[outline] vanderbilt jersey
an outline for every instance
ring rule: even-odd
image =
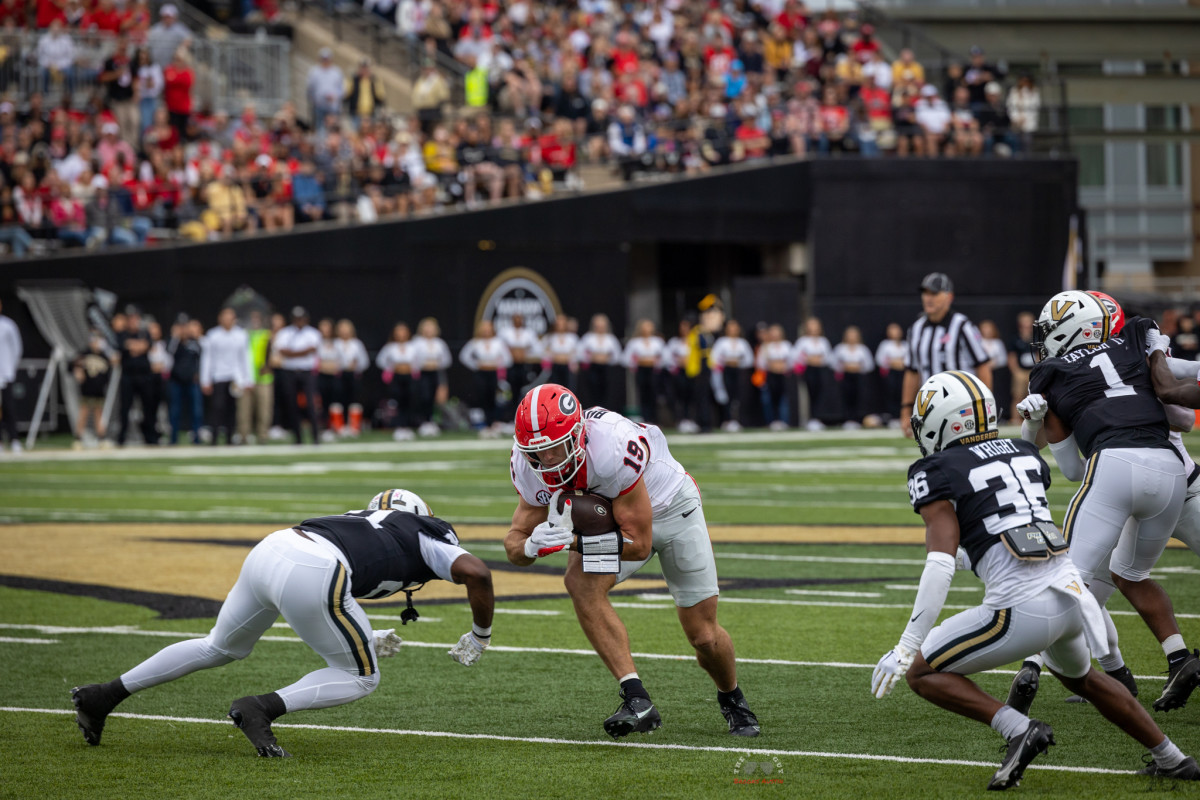
[[[344,554],[351,574],[351,593],[355,598],[376,599],[418,586],[433,579],[452,581],[450,569],[456,558],[468,552],[459,546],[457,536],[451,525],[441,519],[392,510],[352,511],[345,514],[306,520],[296,527],[308,534],[315,534],[329,541]]]
[[[661,429],[654,425],[635,423],[621,415],[596,406],[583,412],[586,458],[573,480],[570,488],[581,489],[612,499],[627,493],[643,478],[654,514],[658,515],[667,509],[688,477],[686,471],[671,455]],[[510,473],[517,492],[530,505],[549,506],[552,494],[531,467],[526,455],[514,448],[510,460]]]
[[[1165,413],[1155,394],[1145,354],[1147,331],[1155,327],[1154,321],[1139,317],[1128,320],[1120,335],[1111,337],[1104,343],[1077,349],[1035,365],[1031,373],[1029,392],[1042,394],[1048,405],[1073,431],[1078,445],[1086,459],[1098,451],[1107,448],[1169,447],[1168,436],[1169,429]]]

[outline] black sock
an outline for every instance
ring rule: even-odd
[[[1022,663],[1022,668],[1032,668],[1036,673],[1040,674],[1041,666],[1035,662],[1026,660]]]
[[[277,692],[255,696],[260,702],[269,719],[273,720],[285,714],[287,710],[284,702]]]
[[[717,694],[718,698],[719,704],[723,706],[729,706],[736,705],[745,698],[739,686],[735,685],[735,688],[730,692],[723,692],[719,690]]]
[[[1185,649],[1179,649],[1167,655],[1169,667],[1173,667],[1182,662],[1191,654]]]
[[[640,697],[650,701],[650,696],[639,678],[630,678],[620,683],[622,697],[626,699],[630,699],[634,697]]]
[[[114,706],[118,703],[129,697],[131,695],[119,677],[102,685],[103,691],[110,697],[113,702]]]

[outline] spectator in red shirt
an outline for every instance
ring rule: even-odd
[[[847,152],[850,136],[850,117],[848,109],[839,102],[837,89],[832,86],[827,86],[824,90],[819,115],[821,123],[821,134],[819,148],[823,154],[827,154],[835,148],[843,152]]]
[[[188,121],[192,112],[192,89],[194,82],[194,72],[190,65],[190,56],[186,49],[186,45],[181,45],[176,51],[171,62],[163,71],[164,84],[163,97],[171,124],[182,139],[186,134]]]
[[[85,13],[80,22],[79,28],[86,31],[94,28],[105,34],[115,34],[119,32],[121,27],[122,15],[115,7],[113,0],[99,0],[95,7]]]
[[[12,22],[12,26],[19,29],[24,29],[27,24],[28,11],[25,0],[3,0],[0,3],[0,26],[7,26],[10,19]]]
[[[617,75],[637,73],[639,67],[639,57],[635,46],[636,40],[634,35],[628,31],[620,31],[616,37],[616,46],[611,53],[612,65],[612,71]]]
[[[858,60],[860,64],[865,64],[870,61],[873,54],[879,51],[880,47],[878,42],[874,37],[874,27],[869,24],[864,24],[860,29],[860,38],[852,45],[852,54]]]
[[[152,24],[152,16],[147,0],[129,0],[121,17],[121,30],[133,41],[139,44],[144,44],[149,30]]]
[[[39,29],[44,29],[49,28],[51,23],[56,19],[61,19],[66,22],[64,11],[66,4],[66,0],[36,0],[36,24]]]
[[[574,141],[573,130],[570,120],[564,118],[560,118],[555,121],[552,133],[539,138],[540,157],[543,165],[551,171],[555,181],[563,181],[567,173],[574,168],[576,161],[576,146]]]
[[[803,3],[798,0],[787,0],[782,11],[777,17],[775,21],[790,33],[802,31],[809,25],[809,18],[807,10]]]
[[[891,96],[888,91],[877,86],[873,74],[864,74],[858,98],[866,118],[866,122],[871,131],[875,134],[876,140],[883,149],[891,149],[894,145]]]
[[[747,103],[742,106],[739,112],[741,122],[735,132],[735,142],[731,156],[731,161],[736,162],[751,158],[760,158],[765,156],[770,145],[770,138],[757,123],[757,109],[753,104]]]
[[[181,139],[179,130],[171,124],[170,114],[166,108],[161,106],[155,110],[153,122],[143,136],[143,145],[148,152],[155,150],[168,151],[172,150],[179,145]]]
[[[704,58],[709,77],[722,82],[732,69],[732,65],[737,56],[735,50],[722,39],[713,39],[705,49]]]

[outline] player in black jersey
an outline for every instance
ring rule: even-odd
[[[1030,396],[1018,406],[1030,421],[1022,434],[1040,445],[1047,442],[1066,478],[1083,481],[1067,511],[1064,529],[1074,561],[1102,607],[1118,587],[1156,635],[1168,659],[1169,678],[1153,708],[1164,711],[1182,707],[1200,681],[1200,658],[1188,650],[1176,622],[1168,596],[1149,575],[1176,526],[1186,493],[1186,474],[1182,458],[1170,443],[1167,416],[1152,380],[1146,354],[1158,335],[1154,322],[1137,317],[1126,321],[1119,335],[1111,335],[1112,309],[1087,292],[1067,291],[1054,296],[1043,309],[1035,326],[1034,349],[1038,361],[1030,376]],[[1109,653],[1100,663],[1136,694],[1136,687],[1116,648],[1116,629],[1108,624]],[[1027,708],[1036,689],[1036,658],[1023,665],[1009,697],[1024,696],[1017,706]]]
[[[432,516],[428,505],[413,493],[395,488],[376,495],[367,510],[312,519],[269,535],[251,550],[209,636],[172,644],[111,682],[72,688],[77,723],[89,745],[98,745],[108,714],[133,692],[246,657],[280,614],[303,641],[326,660],[328,667],[310,673],[294,683],[271,693],[235,699],[228,714],[263,757],[287,757],[271,730],[271,722],[284,713],[346,704],[372,693],[380,681],[376,658],[395,654],[401,641],[391,630],[373,633],[367,616],[355,598],[379,598],[401,591],[412,592],[429,580],[442,579],[466,586],[474,627],[448,652],[459,663],[470,667],[489,645],[494,603],[491,574],[485,563],[460,547],[452,526]]]
[[[1200,767],[1168,740],[1146,712],[1120,683],[1091,667],[1091,649],[1104,652],[1106,642],[1101,610],[1066,552],[1066,540],[1051,521],[1045,493],[1050,481],[1050,471],[1032,443],[999,438],[994,397],[979,379],[965,372],[942,372],[930,378],[916,394],[911,428],[924,456],[910,467],[908,485],[912,505],[925,521],[927,558],[911,617],[897,645],[881,658],[872,676],[872,691],[878,699],[887,695],[902,675],[918,695],[943,708],[989,725],[1008,741],[1004,761],[989,782],[988,789],[1007,789],[1018,784],[1029,762],[1055,742],[1050,726],[1001,703],[964,676],[1012,662],[1030,652],[1045,651],[1048,665],[1065,686],[1094,703],[1104,716],[1150,750],[1154,760],[1142,773],[1200,781]],[[984,603],[933,626],[945,603],[960,546],[965,553],[959,556],[985,583]]]

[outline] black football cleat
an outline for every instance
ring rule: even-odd
[[[1161,696],[1152,703],[1153,710],[1164,712],[1184,707],[1193,690],[1200,684],[1200,658],[1198,658],[1198,651],[1194,651],[1181,662],[1170,668],[1166,684]]]
[[[614,714],[604,721],[604,730],[615,739],[625,736],[631,733],[644,733],[652,731],[660,727],[662,722],[660,714],[648,698],[638,696],[632,698],[624,699]]]
[[[1005,756],[1000,767],[988,783],[987,790],[1004,790],[1018,786],[1025,770],[1036,756],[1046,751],[1048,747],[1055,744],[1052,728],[1041,720],[1031,719],[1029,728],[1022,734],[1007,741]]]
[[[761,733],[761,728],[756,716],[750,709],[745,698],[741,697],[735,704],[720,704],[720,710],[728,723],[730,735],[746,737],[755,737]]]
[[[1106,674],[1116,680],[1128,689],[1132,696],[1136,698],[1139,693],[1138,687],[1135,679],[1131,671],[1126,665],[1116,670],[1110,671],[1106,671]],[[1078,695],[1072,695],[1066,698],[1065,702],[1069,703],[1086,704],[1090,701]]]
[[[1174,767],[1169,769],[1162,767],[1151,758],[1147,766],[1136,773],[1138,774],[1164,779],[1187,780],[1195,781],[1200,779],[1200,766],[1193,757],[1187,757]]]
[[[271,721],[260,700],[254,696],[249,696],[233,701],[228,715],[249,740],[261,757],[291,757],[277,742],[270,726]]]
[[[98,745],[108,716],[120,701],[110,698],[102,684],[93,684],[73,688],[71,692],[72,700],[76,710],[76,722],[87,743],[92,746]]]
[[[1023,715],[1027,715],[1039,688],[1040,674],[1040,668],[1032,662],[1023,663],[1013,680],[1007,697],[1006,704]]]

